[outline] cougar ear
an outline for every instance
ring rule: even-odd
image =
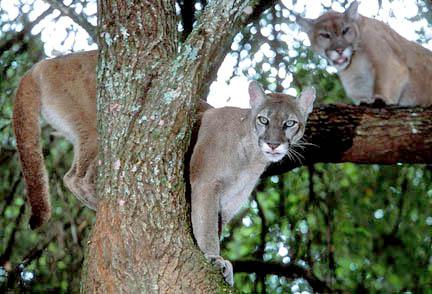
[[[298,99],[298,104],[301,110],[306,116],[313,111],[313,104],[315,100],[316,96],[316,92],[314,87],[308,87],[303,90]]]
[[[266,98],[266,95],[263,90],[259,83],[256,81],[251,81],[249,85],[248,89],[250,100],[250,104],[253,109],[256,108],[264,102]]]
[[[356,1],[353,1],[350,5],[346,10],[344,14],[347,19],[353,20],[357,20],[359,17],[358,9],[360,2]]]
[[[308,34],[312,31],[315,24],[315,20],[301,17],[300,15],[293,13],[293,14],[296,18],[296,22],[299,26],[302,31]]]

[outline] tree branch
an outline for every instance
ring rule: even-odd
[[[0,42],[0,56],[6,51],[12,48],[12,46],[16,45],[17,43],[21,43],[24,39],[31,31],[35,25],[36,25],[47,16],[53,12],[53,10],[51,7],[46,10],[33,21],[28,23],[24,23],[24,28],[20,31],[15,33],[12,37],[5,41]]]
[[[87,31],[87,32],[93,40],[97,43],[97,40],[96,27],[90,23],[84,15],[77,14],[74,10],[74,8],[67,6],[60,0],[43,0],[47,3],[50,4],[52,8],[58,9],[61,13],[61,14],[70,18],[77,24]]]
[[[254,253],[254,257],[260,260],[263,260],[264,258],[266,242],[266,238],[268,231],[268,227],[266,218],[264,214],[264,212],[260,203],[257,197],[257,192],[255,192],[259,190],[255,190],[252,196],[255,201],[257,204],[258,212],[258,216],[259,216],[261,220],[260,241],[258,247]],[[262,293],[266,293],[266,286],[265,282],[266,274],[261,274],[257,273],[258,278],[255,283],[255,291],[259,280],[260,284],[261,282],[262,289]]]
[[[223,61],[225,57],[230,50],[233,38],[245,25],[251,22],[256,21],[263,12],[274,4],[277,0],[261,0],[254,6],[251,14],[247,15],[244,12],[244,9],[239,9],[244,15],[244,17],[233,18],[233,22],[225,23],[223,18],[218,21],[221,24],[230,26],[225,30],[219,30],[226,33],[215,43],[216,45],[212,50],[207,53],[209,62],[206,66],[204,78],[200,80],[197,98],[205,100],[208,94],[210,85],[216,78],[218,69]],[[218,5],[217,2],[214,6],[211,2],[205,9],[203,15],[201,15],[201,19],[208,19],[211,14],[215,12],[227,10],[226,4],[220,5],[220,8],[212,7]],[[198,25],[198,28],[194,28],[192,34],[202,32],[202,28]],[[245,4],[252,1],[244,1]],[[233,5],[239,6],[237,3]],[[248,5],[244,5],[245,8]],[[236,11],[233,8],[232,11]]]
[[[265,175],[281,174],[299,166],[320,162],[335,163],[347,162],[377,164],[416,163],[432,163],[432,114],[432,107],[427,108],[413,107],[400,107],[390,106],[383,108],[374,108],[365,106],[343,105],[323,105],[316,108],[310,116],[305,134],[305,141],[314,145],[305,145],[304,150],[298,150],[304,157],[303,162],[292,162],[286,159],[279,163],[270,166]]]
[[[16,153],[16,150],[14,149],[7,149],[3,148],[1,149],[0,158],[0,165],[1,165],[7,161],[13,158],[13,157]]]
[[[248,18],[246,21],[246,23],[254,22],[257,23],[260,18],[260,17],[263,12],[276,4],[277,0],[260,0],[256,5],[252,13]]]
[[[0,257],[0,266],[4,266],[7,261],[9,261],[10,258],[12,254],[16,239],[15,239],[17,231],[18,231],[20,222],[21,222],[25,209],[25,205],[21,205],[18,216],[16,217],[15,222],[15,226],[14,226],[4,251],[2,255]]]
[[[265,176],[281,174],[300,166],[321,162],[328,163],[336,163],[349,162],[365,164],[421,163],[428,164],[432,163],[432,126],[430,122],[432,118],[432,107],[423,108],[419,107],[404,107],[388,106],[384,108],[375,108],[371,107],[340,104],[319,105],[309,117],[304,138],[305,144],[304,149],[295,149],[303,155],[302,162],[293,162],[286,158],[279,163],[272,164],[265,172]],[[199,120],[194,127],[194,134],[199,130]],[[195,144],[196,139],[191,141],[191,146]],[[209,107],[202,107],[202,111],[207,110]]]
[[[276,274],[274,275],[284,276],[290,279],[300,278],[304,278],[316,292],[325,293],[331,292],[331,290],[325,282],[321,280],[313,274],[313,272],[298,265],[294,264],[282,264],[274,262],[267,262],[256,260],[238,260],[234,261],[231,261],[234,268],[234,272],[256,273],[257,275]]]

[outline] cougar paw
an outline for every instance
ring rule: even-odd
[[[210,255],[206,254],[205,257],[218,267],[220,269],[225,280],[230,286],[234,285],[233,273],[233,269],[232,265],[229,261],[222,258],[221,256],[217,255]]]
[[[80,184],[81,188],[83,191],[84,192],[82,196],[83,196],[84,200],[81,201],[88,207],[93,210],[96,210],[97,204],[97,200],[95,197],[96,194],[95,185],[91,183],[89,183],[85,181],[80,181]]]
[[[373,102],[369,105],[372,107],[377,108],[381,108],[386,107],[387,104],[386,103],[383,97],[381,96],[374,96],[373,98]]]
[[[65,175],[64,180],[65,186],[74,194],[77,199],[92,210],[96,210],[97,204],[97,199],[93,196],[95,196],[95,188],[93,183],[89,183],[81,178],[75,177],[77,176],[73,176]]]

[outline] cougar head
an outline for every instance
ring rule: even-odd
[[[316,19],[307,19],[296,15],[296,21],[302,30],[307,33],[311,43],[312,50],[316,52],[324,58],[339,71],[346,69],[350,65],[351,59],[354,53],[359,46],[360,38],[359,22],[360,18],[358,11],[359,2],[354,1],[344,13],[340,13],[332,11],[326,13]]]
[[[270,94],[267,96],[257,82],[252,81],[249,86],[250,103],[252,108],[252,127],[253,131],[256,135],[258,145],[264,156],[268,161],[277,162],[290,152],[291,146],[299,141],[303,135],[308,115],[312,110],[315,97],[315,89],[310,87],[305,89],[298,98],[283,94]]]

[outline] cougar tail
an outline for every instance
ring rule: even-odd
[[[39,122],[39,118],[41,107],[41,92],[38,84],[32,75],[32,71],[29,71],[21,80],[18,88],[16,94],[13,111],[13,126],[23,175],[25,180],[29,202],[31,206],[32,214],[30,220],[30,227],[34,229],[42,225],[50,218],[51,210],[48,188],[48,178],[44,162],[40,140],[41,129]]]

